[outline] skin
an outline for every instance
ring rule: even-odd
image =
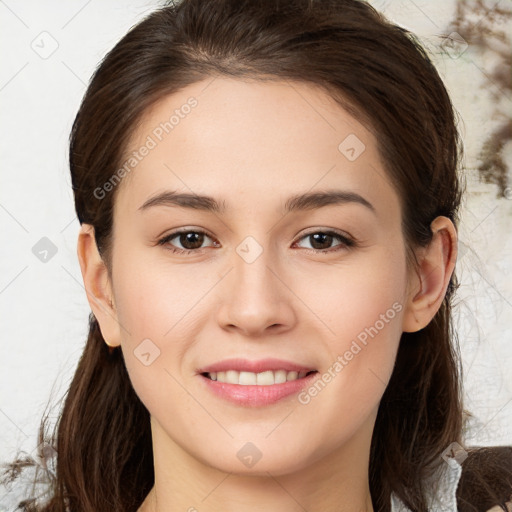
[[[432,222],[433,240],[427,248],[417,249],[418,269],[407,268],[399,198],[383,167],[374,136],[321,90],[311,85],[282,82],[259,83],[218,77],[197,83],[161,100],[149,111],[133,135],[128,152],[139,148],[154,129],[193,95],[199,104],[173,128],[119,185],[114,210],[114,235],[111,276],[98,253],[91,226],[83,225],[79,236],[78,254],[88,298],[107,344],[121,347],[134,389],[151,414],[156,483],[139,511],[226,511],[249,512],[265,510],[324,512],[373,511],[368,478],[370,443],[379,403],[390,379],[402,331],[417,331],[429,323],[441,305],[456,260],[456,230],[445,216]],[[402,308],[308,404],[301,404],[294,395],[269,406],[252,408],[232,404],[210,393],[196,369],[233,356],[255,360],[274,356],[310,366],[324,374],[365,328],[371,326],[396,303]],[[283,214],[284,201],[293,194],[337,188],[355,192],[371,203],[375,211],[354,202]],[[224,214],[161,205],[139,210],[144,201],[165,190],[211,195],[228,206]],[[178,236],[164,246],[156,241],[181,227],[210,232],[196,252],[189,255],[173,254],[168,247],[194,248]],[[347,248],[335,237],[316,246],[309,235],[330,229],[338,230],[354,238],[359,245]],[[349,134],[355,134],[365,145],[364,153],[351,162],[337,148]],[[253,236],[263,251],[256,260],[248,264],[235,250],[247,236]],[[148,337],[160,349],[160,355],[146,367],[133,352]],[[248,441],[257,447],[262,458],[250,468],[243,464],[236,454]]]
[[[488,510],[487,512],[503,512],[503,508],[497,505]],[[511,501],[506,502],[505,505],[508,511],[508,512],[512,512],[512,498],[511,496]]]

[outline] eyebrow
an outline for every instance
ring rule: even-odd
[[[362,196],[352,191],[336,190],[330,190],[328,191],[309,192],[295,195],[288,198],[284,206],[284,213],[306,210],[317,209],[330,205],[334,205],[352,203],[361,204],[376,214],[374,206]],[[155,206],[176,206],[184,208],[194,209],[222,214],[227,210],[225,200],[219,201],[210,196],[185,193],[178,193],[174,191],[165,191],[154,196],[145,201],[138,209],[143,211]]]

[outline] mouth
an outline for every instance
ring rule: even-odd
[[[297,362],[273,358],[250,360],[243,358],[223,359],[206,367],[199,368],[196,372],[207,392],[239,406],[252,407],[259,407],[271,405],[297,394],[304,388],[312,384],[317,378],[319,373],[314,367]]]
[[[216,381],[220,383],[241,385],[242,386],[271,386],[277,384],[283,384],[287,382],[300,380],[318,372],[316,370],[296,372],[298,371],[277,370],[275,371],[270,370],[257,373],[245,371],[227,370],[228,371],[208,372],[201,373],[202,376],[212,381]]]

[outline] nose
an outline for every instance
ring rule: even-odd
[[[290,275],[285,271],[285,266],[279,263],[274,255],[262,248],[262,252],[253,261],[254,253],[249,257],[241,250],[233,254],[231,271],[220,284],[216,298],[219,302],[219,306],[217,310],[217,321],[223,329],[238,331],[246,337],[256,337],[271,333],[275,334],[291,329],[296,321],[296,315],[294,307],[294,295],[290,288]],[[255,247],[249,249],[254,251]]]

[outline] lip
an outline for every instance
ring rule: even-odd
[[[204,367],[198,370],[199,377],[205,384],[208,390],[217,396],[239,406],[252,407],[261,407],[271,405],[285,398],[298,393],[305,387],[310,385],[319,374],[317,369],[297,363],[280,359],[270,358],[253,361],[241,358],[230,358]],[[266,371],[276,371],[280,370],[302,372],[315,372],[302,378],[273,385],[246,385],[223,383],[213,380],[202,374],[207,373],[228,371],[233,370],[240,372],[260,373]]]
[[[246,372],[259,373],[270,370],[275,371],[282,370],[299,372],[304,371],[308,372],[312,371],[316,371],[316,368],[309,367],[296,363],[284,360],[272,358],[269,358],[256,361],[252,361],[240,358],[231,358],[203,367],[197,371],[198,374],[234,370],[239,372],[246,371]]]
[[[223,383],[213,380],[203,375],[198,375],[207,387],[209,391],[217,396],[240,406],[251,407],[261,407],[271,405],[285,398],[298,393],[305,387],[311,385],[313,381],[319,376],[319,372],[317,371],[300,379],[272,385],[246,385]]]

